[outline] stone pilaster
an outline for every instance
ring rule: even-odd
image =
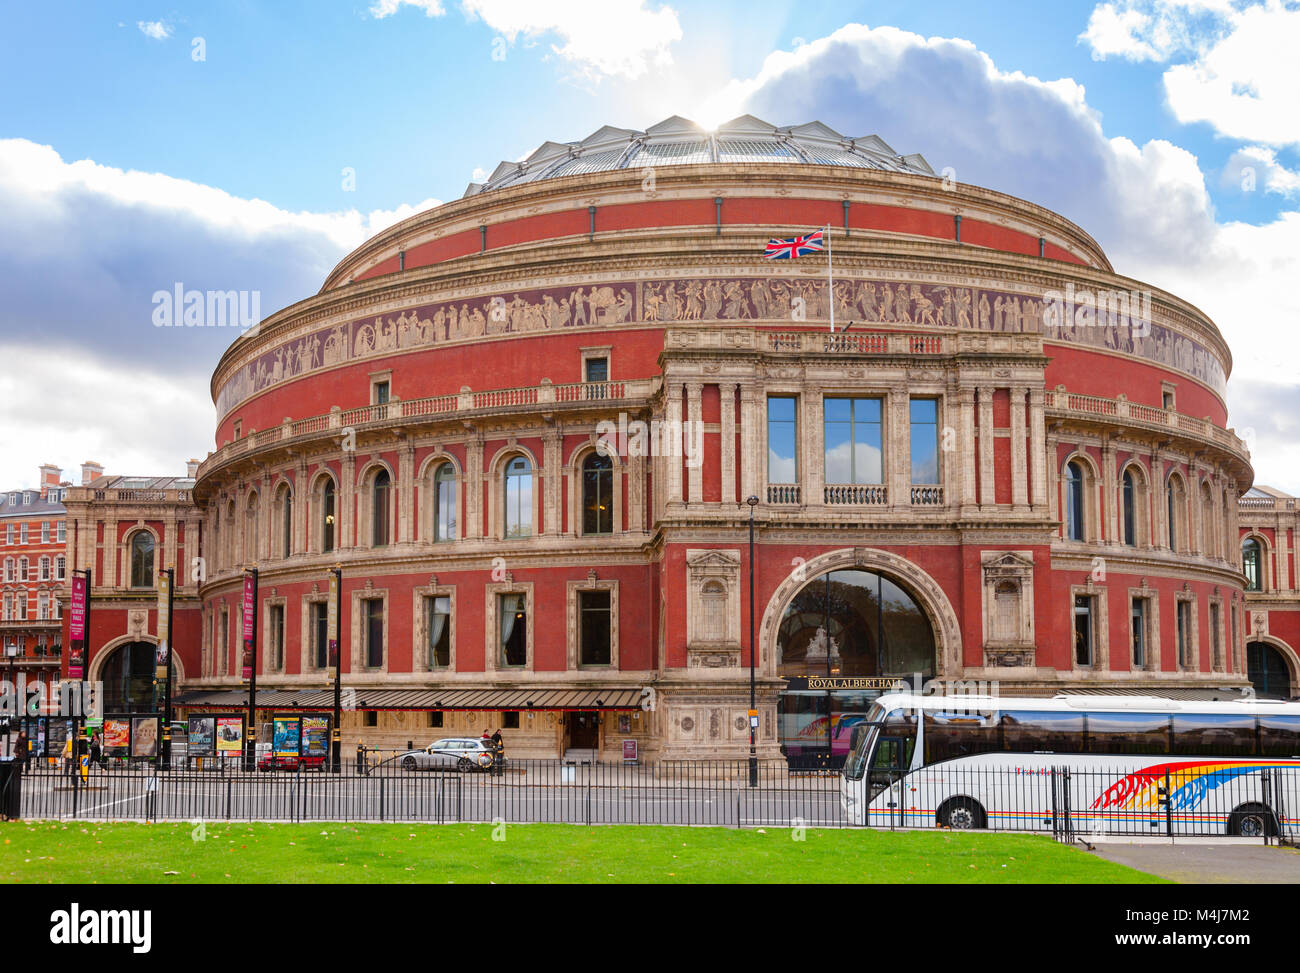
[[[888,390],[885,404],[885,428],[883,438],[883,474],[888,485],[890,506],[896,508],[908,508],[911,501],[911,470],[909,396],[906,388],[893,387]]]
[[[482,436],[474,433],[466,442],[466,459],[464,475],[465,528],[464,535],[468,540],[483,537],[483,516],[482,507],[484,443]]]
[[[340,467],[340,488],[338,492],[337,529],[336,545],[339,550],[348,550],[356,546],[355,528],[356,514],[356,487],[355,454],[351,451],[345,451],[342,456]]]
[[[993,387],[981,386],[978,391],[979,466],[979,505],[982,510],[993,507],[995,503],[995,485],[993,423]]]
[[[693,440],[693,432],[702,422],[702,384],[697,382],[686,383],[687,401],[687,416],[692,432],[688,433],[684,427],[682,434],[683,456],[688,442]],[[688,468],[689,501],[694,505],[703,502],[703,457],[691,458],[691,464]]]
[[[1030,389],[1028,396],[1029,451],[1030,489],[1030,500],[1032,507],[1040,510],[1047,505],[1049,476],[1048,451],[1045,444],[1045,431],[1044,395],[1042,389]]]
[[[666,393],[665,420],[668,425],[668,434],[671,442],[675,442],[680,449],[682,422],[682,402],[683,386],[681,382],[674,381],[667,384]],[[683,501],[683,479],[682,475],[683,463],[680,455],[664,456],[667,478],[667,490],[666,501],[668,505],[679,504]],[[668,449],[669,454],[675,450]]]
[[[736,503],[735,488],[736,450],[735,383],[725,382],[719,385],[720,403],[721,407],[720,420],[721,503],[730,505]]]
[[[960,440],[960,502],[963,514],[971,513],[976,505],[976,482],[977,468],[975,446],[975,388],[965,387],[959,390],[959,427],[958,432]]]
[[[401,445],[399,452],[397,482],[395,486],[398,498],[398,524],[397,539],[399,543],[410,543],[414,540],[415,512],[415,500],[417,489],[414,460],[415,446],[408,440]]]
[[[1028,486],[1027,471],[1028,463],[1026,437],[1026,407],[1027,389],[1023,387],[1013,387],[1010,392],[1011,471],[1012,479],[1012,503],[1017,512],[1024,512],[1028,506]]]
[[[561,525],[560,501],[562,476],[561,433],[552,427],[543,434],[543,492],[544,510],[543,514],[545,535],[556,535],[560,533]],[[581,487],[574,486],[580,492]],[[575,475],[575,482],[579,477]]]

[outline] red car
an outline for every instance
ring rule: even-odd
[[[257,763],[258,771],[265,771],[282,770],[295,771],[300,768],[323,770],[326,764],[326,759],[324,755],[312,755],[276,754],[268,752],[259,755]]]

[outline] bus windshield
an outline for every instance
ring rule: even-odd
[[[844,764],[843,773],[846,778],[853,780],[861,780],[869,764],[869,758],[879,734],[879,728],[884,716],[883,708],[877,703],[873,702],[863,722],[854,727],[854,734],[850,751]]]

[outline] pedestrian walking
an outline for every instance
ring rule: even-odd
[[[30,756],[30,744],[28,736],[25,730],[20,730],[14,744],[14,758],[25,770]]]
[[[104,763],[101,737],[99,733],[94,733],[91,738],[89,748],[90,765],[92,769],[98,765],[102,767]]]
[[[493,757],[493,773],[499,775],[503,773],[504,755],[504,746],[502,734],[498,728],[490,739]]]
[[[61,750],[61,755],[64,776],[72,776],[74,773],[75,757],[75,741],[73,736],[70,732]]]

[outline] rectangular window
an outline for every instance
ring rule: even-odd
[[[384,599],[374,598],[363,600],[363,616],[366,622],[365,635],[366,665],[370,668],[382,668],[384,661]]]
[[[608,381],[609,376],[608,359],[603,357],[587,358],[584,363],[585,373],[585,381],[589,383],[603,383]]]
[[[41,527],[41,543],[46,544],[50,543],[50,522],[42,522]]]
[[[525,595],[521,593],[498,595],[498,608],[500,657],[499,665],[503,667],[524,667],[527,663],[527,630],[528,622]]]
[[[911,483],[916,484],[939,484],[938,451],[938,401],[933,399],[914,399],[909,402],[911,470]]]
[[[428,714],[428,726],[431,728],[442,728],[444,724],[442,711],[430,711]]]
[[[520,724],[519,717],[519,712],[514,711],[503,712],[503,729],[518,729]]]
[[[56,539],[57,543],[66,543],[66,523],[62,521],[59,521],[56,526]]]
[[[1073,615],[1074,619],[1075,661],[1076,666],[1084,667],[1093,665],[1094,639],[1093,608],[1094,602],[1093,596],[1079,595],[1074,598]]]
[[[579,591],[579,618],[580,664],[584,666],[600,666],[609,665],[611,661],[611,600],[609,590]]]
[[[882,400],[878,398],[826,398],[824,402],[825,483],[830,484],[879,484],[883,482],[882,439]]]
[[[26,522],[20,525],[20,543],[25,544],[29,543],[29,526]]]
[[[450,633],[451,625],[449,596],[435,596],[424,598],[426,616],[427,646],[427,666],[431,669],[450,667]]]
[[[378,727],[378,712],[373,710],[369,710],[364,712],[364,725],[367,727]]]
[[[797,445],[797,398],[789,396],[768,397],[768,483],[791,484],[798,482]]]
[[[6,545],[14,545],[14,528],[12,524],[6,525]]]
[[[373,386],[374,405],[385,405],[389,403],[390,399],[390,383],[387,381],[376,381]]]
[[[312,651],[311,664],[318,669],[328,668],[328,615],[329,607],[327,602],[320,601],[310,603],[310,610],[312,637]]]
[[[275,671],[281,671],[284,667],[285,610],[283,605],[271,605],[269,609],[269,628],[271,659],[270,658],[271,668]]]
[[[1192,605],[1191,601],[1179,600],[1177,604],[1176,628],[1177,642],[1178,663],[1181,668],[1189,668],[1191,664],[1190,656],[1191,652],[1192,617],[1191,613]]]
[[[217,668],[216,674],[220,675],[225,674],[226,670],[229,651],[229,611],[223,608],[220,614],[219,642],[215,649]]]
[[[1137,670],[1147,667],[1147,598],[1134,597],[1131,604],[1132,667]]]

